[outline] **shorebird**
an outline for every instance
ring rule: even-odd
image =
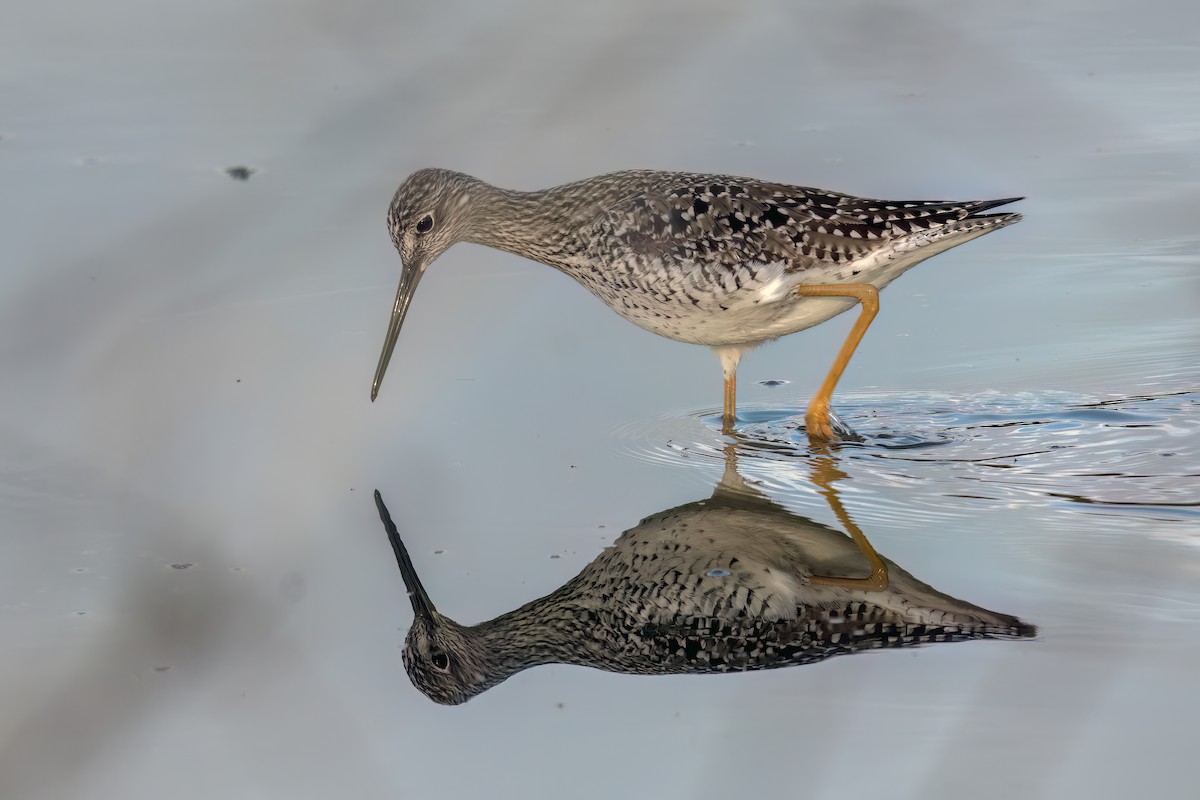
[[[529,667],[555,662],[616,672],[647,675],[738,672],[810,664],[833,656],[877,649],[986,638],[1027,638],[1036,635],[1035,626],[939,592],[878,555],[849,517],[831,487],[822,492],[853,537],[790,512],[743,483],[731,465],[711,498],[656,513],[626,532],[570,581],[550,594],[476,626],[461,625],[435,609],[378,491],[374,496],[415,612],[403,652],[403,663],[413,684],[436,703],[460,704]]]
[[[627,320],[647,330],[677,341],[710,346],[720,359],[724,373],[723,427],[728,433],[736,420],[736,371],[742,355],[763,343],[817,325],[861,303],[862,311],[805,415],[806,432],[817,441],[837,439],[830,416],[831,394],[878,309],[878,291],[921,260],[1022,219],[1019,213],[980,213],[1022,198],[978,201],[888,201],[732,176],[653,171],[623,171],[533,192],[507,190],[459,172],[426,168],[410,175],[397,190],[386,217],[391,237],[402,258],[401,276],[370,396],[375,400],[415,290],[429,265],[455,242],[471,242],[507,251],[548,265],[566,273]]]

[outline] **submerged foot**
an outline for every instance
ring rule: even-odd
[[[810,407],[805,418],[805,431],[811,442],[815,443],[862,442],[866,440],[842,420],[827,405],[816,408]]]

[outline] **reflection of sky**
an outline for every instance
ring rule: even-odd
[[[406,682],[398,651],[410,614],[369,496],[382,487],[429,586],[458,620],[483,620],[557,587],[639,517],[711,492],[719,465],[632,457],[617,431],[639,420],[717,408],[720,372],[711,354],[630,327],[561,276],[508,255],[459,246],[423,281],[378,403],[366,399],[399,266],[382,222],[387,200],[407,171],[435,163],[523,189],[633,165],[723,171],[900,198],[1028,195],[1025,222],[927,262],[896,283],[841,388],[851,411],[876,393],[929,391],[970,401],[993,389],[1009,413],[1053,390],[1084,400],[1194,388],[1198,103],[1197,10],[1191,4],[1019,3],[1005,10],[909,2],[902,13],[857,3],[802,13],[797,5],[663,4],[450,3],[441,5],[216,3],[174,8],[124,3],[13,6],[0,29],[0,264],[0,633],[0,797],[416,796],[727,796],[801,786],[813,798],[885,788],[898,797],[1169,796],[1189,784],[1186,721],[1196,717],[1198,553],[1179,521],[1020,497],[1015,481],[1000,482],[994,502],[949,497],[944,487],[982,468],[848,462],[843,499],[881,552],[943,591],[1042,625],[1042,642],[957,645],[746,676],[656,681],[557,666],[525,672],[459,710],[437,708]],[[803,406],[849,325],[845,318],[752,353],[742,364],[744,404]],[[1196,471],[1194,404],[1181,406],[1141,441],[1092,427],[1053,432],[1089,457],[1110,444],[1113,471],[1141,469],[1173,439],[1169,477]],[[1075,493],[1110,489],[1050,456],[1039,468]],[[262,170],[241,184],[221,172],[236,163]],[[1007,443],[999,432],[957,450]],[[1045,443],[1036,427],[1010,435]]]

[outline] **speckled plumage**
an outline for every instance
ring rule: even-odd
[[[433,609],[377,492],[377,500],[413,600],[415,616],[404,650],[404,664],[415,686],[439,703],[460,703],[530,666],[563,663],[633,674],[663,674],[736,672],[809,664],[836,655],[874,649],[983,638],[1033,636],[1036,629],[1011,616],[999,614],[940,593],[887,560],[888,588],[873,592],[818,584],[812,576],[852,576],[864,572],[863,555],[845,534],[798,516],[726,477],[712,498],[654,514],[623,534],[579,574],[551,594],[476,626],[462,626]]]
[[[878,307],[877,291],[923,259],[1021,219],[1017,213],[980,213],[1016,199],[968,202],[872,200],[829,191],[721,175],[649,171],[621,171],[531,193],[501,189],[464,174],[428,168],[412,174],[399,187],[388,211],[388,226],[404,265],[370,397],[375,400],[417,285],[429,264],[456,242],[467,241],[501,249],[550,265],[570,276],[624,318],[649,331],[679,341],[710,346],[720,358],[725,375],[724,426],[734,422],[737,365],[745,353],[762,343],[818,324],[860,303],[864,310],[805,416],[811,438],[837,439],[829,409],[830,395]]]
[[[465,219],[462,238],[540,261],[569,275],[622,316],[647,330],[680,341],[711,346],[751,346],[815,325],[854,305],[845,298],[799,298],[792,289],[803,283],[870,283],[881,289],[911,266],[938,252],[1019,220],[1017,212],[986,215],[979,213],[1017,199],[969,202],[872,200],[829,191],[722,175],[649,171],[617,172],[541,191],[519,192],[501,189],[460,173],[432,169],[416,172],[398,188],[387,217],[394,242],[404,255],[404,231],[433,207]]]

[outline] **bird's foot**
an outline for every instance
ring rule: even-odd
[[[805,419],[805,431],[810,440],[814,442],[836,442],[840,440],[833,428],[831,417],[828,406],[817,408],[811,408],[807,411]]]
[[[836,415],[828,405],[815,403],[808,408],[805,419],[805,431],[810,441],[815,444],[823,444],[849,441],[854,442],[861,442],[865,440]]]

